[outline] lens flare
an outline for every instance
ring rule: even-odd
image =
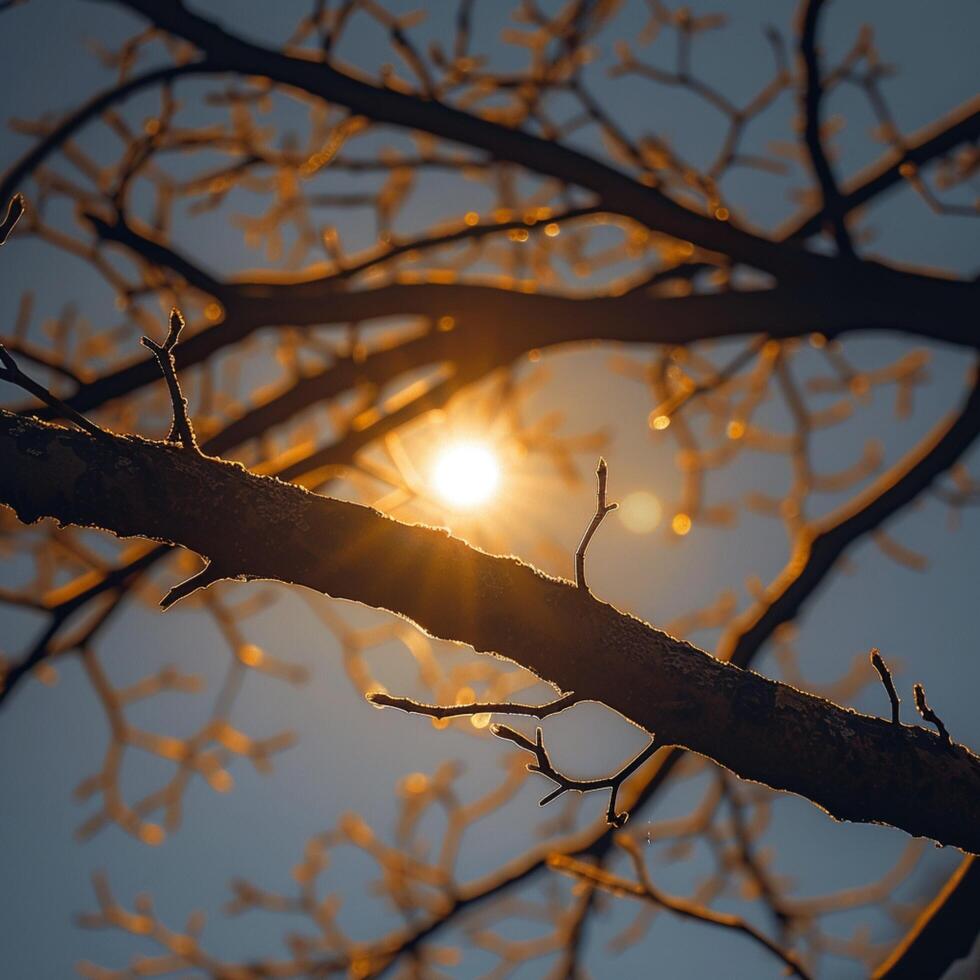
[[[456,509],[470,509],[487,502],[496,491],[500,478],[499,463],[494,453],[486,446],[479,443],[468,442],[449,445],[439,454],[432,472],[432,484],[439,495],[446,504]]]

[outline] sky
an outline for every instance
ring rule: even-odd
[[[76,661],[60,664],[58,684],[27,683],[0,716],[0,861],[5,870],[0,900],[0,944],[10,977],[64,977],[83,959],[119,967],[143,945],[117,933],[80,930],[74,916],[95,906],[89,876],[104,870],[121,900],[151,892],[161,918],[179,925],[194,907],[208,910],[207,942],[236,957],[278,950],[284,924],[273,916],[223,917],[230,877],[241,876],[270,888],[285,887],[307,837],[330,826],[348,809],[367,814],[381,833],[394,822],[394,785],[407,772],[433,770],[445,758],[465,760],[464,788],[473,792],[498,776],[503,749],[495,740],[436,730],[424,719],[371,709],[349,685],[335,640],[297,595],[275,588],[276,603],[248,623],[249,642],[307,668],[310,680],[299,688],[250,675],[232,717],[257,736],[292,727],[300,738],[265,777],[236,762],[233,792],[220,795],[195,782],[187,794],[183,827],[159,848],[146,847],[112,826],[84,844],[73,839],[88,810],[72,799],[72,788],[98,765],[106,740],[105,720]],[[865,541],[848,553],[847,570],[823,586],[804,611],[798,643],[804,674],[818,684],[841,674],[855,655],[875,645],[899,665],[902,690],[920,680],[956,740],[980,746],[975,610],[980,516],[967,510],[953,531],[940,504],[931,500],[888,526],[903,543],[929,555],[926,573],[898,567]],[[631,533],[618,518],[607,521],[589,551],[590,584],[597,595],[658,624],[733,587],[744,604],[749,574],[771,577],[785,560],[783,535],[773,522],[743,512],[732,529],[697,527],[680,542],[661,527],[648,536]],[[861,22],[873,23],[879,46],[902,70],[885,87],[903,131],[912,132],[973,95],[978,81],[974,48],[980,20],[976,4],[951,1],[930,9],[881,1],[831,6],[824,31],[828,55],[845,50]],[[120,42],[139,22],[110,4],[81,0],[31,0],[4,13],[6,83],[0,91],[0,118],[32,118],[70,108],[111,80],[86,49],[86,41]],[[648,429],[649,394],[609,371],[610,357],[645,353],[608,347],[557,351],[545,357],[550,379],[536,395],[531,410],[561,409],[569,432],[605,427],[615,434],[606,452],[614,498],[645,488],[666,503],[679,493],[672,445]],[[779,873],[796,877],[801,895],[859,884],[885,872],[906,840],[897,829],[835,824],[802,799],[782,797],[768,835]],[[110,627],[101,649],[117,683],[169,661],[219,683],[227,655],[212,624],[193,609],[160,614],[148,606],[128,608]],[[900,427],[894,423],[892,393],[882,388],[842,435],[818,444],[818,458],[831,469],[848,465],[869,438],[881,439],[889,462],[957,402],[969,362],[963,352],[934,347],[928,387],[917,397],[915,418]],[[898,190],[866,214],[878,255],[965,274],[976,270],[978,226],[965,218],[938,218],[907,190]],[[619,976],[647,976],[653,949],[661,976],[769,976],[767,959],[742,940],[662,917],[642,944],[611,963]],[[12,240],[3,253],[0,336],[12,320],[22,288],[36,289],[39,319],[75,301],[94,322],[112,316],[112,296],[87,268],[31,240]],[[731,25],[699,48],[700,66],[736,100],[750,95],[768,71],[760,27],[770,20],[788,26],[793,4],[720,3],[694,11],[725,9]],[[590,704],[548,723],[557,759],[582,773],[609,770],[643,745],[643,734]],[[710,151],[711,123],[678,98],[639,98],[630,89],[596,81],[624,118],[668,134],[677,148],[696,158]],[[465,850],[462,868],[475,874],[527,845],[539,787],[529,786]],[[206,220],[177,229],[177,240],[218,272],[265,265],[266,260],[223,222]],[[547,570],[569,575],[573,550],[594,506],[588,484],[574,491],[553,480],[537,513],[570,557]],[[282,38],[305,4],[213,1],[194,5],[267,44]],[[780,185],[743,173],[725,189],[754,222],[770,228],[795,210]],[[849,114],[838,167],[852,174],[880,152],[866,137],[872,120],[852,98],[828,109]],[[465,199],[435,181],[423,181],[399,219],[406,229],[460,210]],[[736,499],[761,480],[784,486],[785,465],[753,457],[724,475],[715,496]],[[168,733],[192,726],[203,707],[196,700],[165,696],[146,703],[140,720]],[[345,899],[341,918],[355,931],[375,925],[376,905],[343,883],[364,878],[354,859],[330,871]],[[906,888],[909,898],[929,893],[957,864],[958,854],[932,848]],[[916,346],[909,341],[856,336],[846,351],[857,364],[878,364]],[[596,926],[585,957],[597,976],[610,975],[602,942],[632,911],[616,906]],[[667,891],[686,893],[706,867],[704,854],[661,868],[657,881]],[[36,628],[28,617],[0,610],[0,650],[20,650]],[[695,779],[665,794],[643,820],[683,813],[702,786]],[[353,32],[342,57],[363,65],[377,62],[380,40],[366,29]],[[758,142],[787,137],[794,110],[787,101],[759,124]],[[477,36],[492,38],[501,27],[495,4],[478,4]],[[372,223],[351,216],[340,226],[346,242],[371,242]],[[411,680],[394,643],[382,651],[392,684]],[[852,701],[858,710],[885,713],[882,691],[871,685]],[[6,130],[0,144],[0,167],[8,167],[27,143]],[[508,549],[520,554],[533,535],[515,519],[508,526]],[[470,949],[458,976],[478,976],[493,963]],[[134,787],[155,778],[154,765],[141,759],[126,774]],[[826,976],[860,976],[852,963],[830,960]],[[93,126],[79,141],[97,152],[105,131]],[[420,35],[445,29],[436,3]],[[1,558],[0,583],[17,577],[15,563]],[[378,616],[336,604],[347,617],[377,622]],[[778,677],[778,666],[767,653],[755,669]],[[140,96],[127,109],[137,117],[154,103]],[[590,798],[582,809],[595,816],[605,802]],[[872,915],[866,921],[883,936],[889,926]],[[616,31],[641,24],[630,10]],[[242,600],[270,588],[241,586]],[[847,935],[855,921],[842,915],[837,927]],[[695,636],[709,650],[716,634]],[[520,976],[541,975],[533,963]]]

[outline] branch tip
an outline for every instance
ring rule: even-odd
[[[173,422],[167,438],[167,442],[180,442],[184,448],[200,452],[188,413],[186,400],[183,396],[177,376],[174,352],[185,321],[177,307],[173,307],[170,314],[167,336],[162,346],[147,336],[142,336],[140,343],[154,354],[161,372],[168,386],[172,404]]]
[[[9,237],[17,223],[26,211],[26,200],[22,194],[16,193],[11,198],[8,204],[6,215],[0,225],[0,245],[4,244]]]
[[[917,709],[923,720],[932,724],[937,728],[939,736],[946,747],[952,750],[953,744],[949,733],[941,719],[927,703],[923,685],[917,682],[913,687],[914,698]]]
[[[607,488],[608,467],[604,458],[600,456],[598,462],[596,470],[597,482],[597,499],[596,510],[591,522],[582,538],[575,555],[575,578],[577,587],[585,591],[589,591],[585,576],[585,555],[592,538],[607,514],[618,507],[617,503],[607,504],[606,498]]]
[[[880,653],[879,648],[873,648],[870,653],[870,660],[873,667],[878,674],[891,702],[892,716],[892,724],[900,726],[900,700],[893,682],[891,674]]]
[[[58,417],[71,421],[81,429],[96,437],[109,437],[111,434],[62,401],[49,390],[21,370],[12,356],[1,343],[0,345],[0,363],[4,367],[0,372],[0,379],[11,383],[33,395],[39,400],[54,410]]]
[[[160,607],[165,611],[177,602],[200,589],[204,589],[222,579],[235,577],[222,572],[212,563],[208,563],[203,569],[171,588],[160,602]]]

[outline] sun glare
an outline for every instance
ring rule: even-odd
[[[432,482],[435,489],[445,503],[456,509],[470,509],[488,501],[496,491],[500,478],[500,469],[498,459],[488,447],[480,443],[469,442],[453,444],[444,448],[437,458],[432,473]]]

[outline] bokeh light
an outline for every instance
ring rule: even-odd
[[[617,512],[620,520],[626,529],[636,534],[647,534],[653,531],[660,523],[662,515],[662,507],[658,498],[648,491],[641,490],[630,493],[621,501]]]

